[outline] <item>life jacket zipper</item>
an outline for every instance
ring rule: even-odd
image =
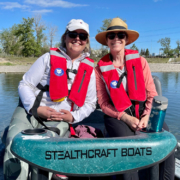
[[[135,66],[133,66],[134,79],[135,87],[136,91],[137,89],[137,83],[135,70]]]
[[[81,89],[86,73],[86,70],[84,70],[84,73],[79,87],[78,92],[79,93]]]

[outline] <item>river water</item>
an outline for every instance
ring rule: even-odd
[[[174,73],[176,72],[171,73],[152,73],[152,75],[158,76],[161,82],[163,96],[167,97],[169,102],[168,104],[168,108],[167,108],[165,120],[168,126],[169,126],[170,131],[170,133],[171,131],[180,143],[180,73]],[[17,105],[19,97],[18,98],[18,93],[17,89],[19,81],[22,79],[22,74],[15,74],[7,73],[9,74],[1,73],[0,74],[0,133],[3,131],[6,126],[8,126],[14,111]],[[101,124],[102,123],[100,119],[102,119],[103,115],[99,113],[99,116],[95,116],[94,120],[95,119],[93,123]],[[0,180],[2,180],[1,176],[1,172],[0,175]],[[97,117],[100,117],[99,120]],[[91,122],[87,123],[90,124]]]
[[[169,102],[168,108],[167,108],[165,120],[169,127],[171,132],[175,135],[179,142],[180,140],[180,73],[176,73],[172,72],[174,73],[152,73],[152,75],[158,76],[161,82],[163,96],[167,97]],[[0,76],[0,133],[2,132],[4,128],[8,125],[18,102],[18,93],[17,89],[19,81],[22,79],[22,74],[7,74],[1,73]],[[96,121],[99,122],[99,120]]]

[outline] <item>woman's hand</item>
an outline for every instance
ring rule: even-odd
[[[52,115],[57,115],[61,113],[57,112],[53,109],[49,107],[45,106],[39,106],[37,110],[37,113],[39,117],[49,120],[53,120],[51,118]]]
[[[121,118],[122,122],[123,121],[128,125],[129,125],[132,130],[136,131],[138,129],[139,121],[140,123],[139,119],[138,119],[135,117],[129,115],[125,113]]]
[[[138,129],[146,128],[148,123],[149,117],[149,115],[146,115],[142,117],[140,123],[139,121]]]
[[[51,115],[51,119],[54,121],[61,120],[65,121],[69,123],[71,123],[75,120],[74,119],[71,113],[70,112],[70,111],[62,109],[61,109],[59,114],[53,115]]]

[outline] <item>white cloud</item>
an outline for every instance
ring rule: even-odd
[[[77,4],[61,0],[25,0],[24,2],[28,4],[32,4],[37,5],[43,7],[56,7],[69,8],[76,7],[87,6],[89,5],[83,4]]]
[[[152,0],[155,2],[161,1],[163,0]]]
[[[44,9],[40,10],[34,10],[30,12],[41,14],[49,13],[54,12],[52,10]]]
[[[0,5],[2,5],[2,8],[5,9],[12,9],[16,8],[25,9],[29,7],[30,6],[25,5],[22,5],[16,2],[0,2]]]

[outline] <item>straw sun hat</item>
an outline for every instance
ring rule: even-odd
[[[98,33],[95,38],[96,38],[97,41],[103,45],[106,45],[107,47],[106,38],[106,34],[109,32],[117,31],[122,32],[120,31],[125,32],[126,32],[128,36],[128,43],[127,41],[126,45],[130,44],[136,40],[139,36],[139,33],[138,32],[133,30],[129,30],[127,25],[124,21],[119,18],[113,18],[106,31]]]

